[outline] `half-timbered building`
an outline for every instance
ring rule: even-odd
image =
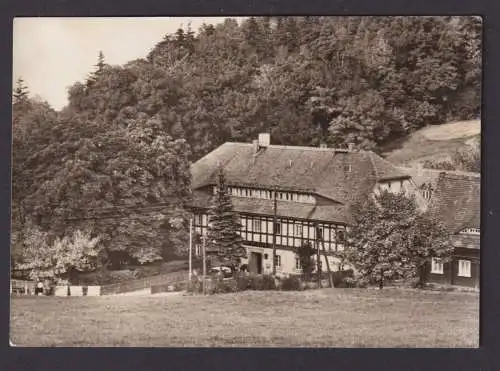
[[[295,252],[296,248],[307,242],[322,251],[320,266],[327,266],[333,271],[340,269],[340,261],[333,255],[345,247],[346,228],[352,223],[351,208],[354,203],[380,189],[386,189],[396,192],[409,187],[409,175],[372,152],[342,149],[272,145],[268,134],[260,134],[259,139],[249,143],[225,143],[192,165],[194,228],[199,235],[206,235],[208,224],[208,211],[211,197],[215,191],[217,171],[222,166],[235,211],[240,215],[241,233],[248,256],[242,262],[248,264],[249,270],[256,273],[272,273],[273,246],[277,247],[275,262],[277,272],[292,274],[300,272],[299,259]]]

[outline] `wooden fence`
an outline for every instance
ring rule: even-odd
[[[154,285],[163,284],[171,284],[188,280],[188,271],[183,271],[181,272],[175,272],[149,277],[127,281],[106,285],[101,286],[101,295],[109,295],[137,291],[150,288]]]
[[[35,286],[35,282],[31,281],[14,279],[11,279],[10,284],[10,290],[11,294],[18,294],[33,295],[34,293]]]

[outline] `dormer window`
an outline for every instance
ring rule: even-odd
[[[428,201],[429,199],[430,201],[431,195],[431,191],[427,189],[426,189],[422,191],[422,195],[424,199]]]

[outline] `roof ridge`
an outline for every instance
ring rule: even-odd
[[[428,171],[426,172],[439,173],[437,174],[443,173],[446,175],[457,175],[469,176],[478,178],[482,177],[480,173],[473,172],[469,172],[458,170],[446,170],[436,169],[422,168],[420,169],[416,167],[409,166],[395,166],[401,169],[407,170]]]
[[[338,148],[330,147],[322,148],[324,147],[306,146],[285,145],[277,144],[271,144],[267,146],[267,148],[282,149],[295,149],[306,150],[327,152],[332,151],[332,152],[355,153],[364,153],[371,152],[373,151],[359,150],[360,149],[351,150],[344,148]],[[228,141],[230,142],[225,142],[225,144],[233,144],[249,146],[253,143],[241,142],[232,142]]]

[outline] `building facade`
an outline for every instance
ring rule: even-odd
[[[217,170],[222,166],[235,211],[240,215],[241,233],[248,256],[241,262],[248,265],[250,272],[271,274],[273,267],[273,237],[276,245],[276,272],[288,274],[299,274],[301,270],[296,248],[308,242],[315,249],[320,248],[320,269],[334,271],[345,268],[335,254],[345,248],[346,230],[352,221],[350,210],[353,204],[379,189],[386,189],[396,192],[409,187],[409,175],[384,160],[372,152],[340,149],[271,145],[269,135],[262,133],[254,143],[226,143],[192,165],[193,185],[194,228],[197,234],[205,236],[208,228],[208,213],[210,198],[215,190]],[[276,203],[273,197],[276,191]]]
[[[480,199],[480,178],[478,174],[396,167],[373,152],[341,149],[271,145],[269,134],[260,134],[259,139],[249,143],[225,143],[192,165],[194,230],[200,237],[207,234],[210,199],[215,191],[218,168],[223,168],[228,189],[235,211],[239,214],[241,227],[239,232],[243,240],[247,255],[241,264],[247,264],[250,271],[256,273],[271,273],[273,269],[273,237],[276,248],[276,273],[300,274],[302,269],[295,249],[307,243],[320,251],[320,266],[322,270],[338,271],[349,267],[342,265],[336,254],[345,248],[347,231],[352,222],[351,209],[354,204],[383,189],[396,193],[402,191],[414,194],[419,207],[430,212],[445,225],[452,237],[450,242],[456,248],[453,258],[449,263],[433,259],[427,266],[429,282],[475,287],[479,286]],[[196,245],[196,253],[200,255],[200,244]]]

